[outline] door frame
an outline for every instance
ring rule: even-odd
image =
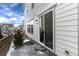
[[[46,11],[45,12],[40,14],[40,16],[39,16],[39,20],[41,20],[41,16],[44,16],[46,14],[52,11],[52,29],[53,31],[52,31],[52,34],[53,34],[53,40],[52,41],[53,41],[53,49],[52,49],[46,46],[44,43],[45,46],[46,46],[47,48],[50,49],[51,51],[55,52],[56,45],[55,44],[57,43],[55,42],[55,7],[51,8]],[[40,42],[42,45],[43,43]],[[39,28],[39,31],[40,31],[40,28]],[[44,22],[44,24],[46,23]],[[40,37],[39,38],[40,39]],[[45,19],[45,18],[44,18]],[[40,23],[39,23],[40,24]],[[40,33],[39,33],[40,34]],[[40,35],[39,35],[40,36]],[[45,40],[45,39],[44,39]]]

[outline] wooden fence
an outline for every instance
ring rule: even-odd
[[[1,39],[0,40],[0,56],[6,56],[7,53],[9,49],[11,43],[13,39],[13,35],[11,33],[10,35]]]

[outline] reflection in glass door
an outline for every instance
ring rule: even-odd
[[[53,37],[52,33],[53,29],[52,28],[52,11],[46,14],[45,15],[45,45],[48,46],[48,47],[53,49],[53,42],[52,35]]]
[[[45,30],[45,28],[44,24],[45,26],[44,21],[45,23],[44,18],[44,14],[42,17],[41,15],[40,24],[41,22],[40,27],[40,42],[45,43],[45,32],[44,34]]]

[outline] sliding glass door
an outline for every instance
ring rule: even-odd
[[[52,16],[53,16],[52,12],[53,14],[53,11],[51,11],[47,13],[42,16],[41,17],[41,21],[40,34],[40,42],[41,42],[47,46],[48,47],[52,49],[53,49],[53,23],[52,25],[53,21],[52,22],[53,18]]]
[[[46,14],[45,15],[45,45],[48,46],[48,47],[53,49],[53,39],[52,30],[53,32],[52,25],[52,11]]]

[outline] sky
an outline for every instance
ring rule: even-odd
[[[24,7],[23,9],[24,4],[22,3],[0,3],[0,23],[7,24],[14,24],[15,28],[16,27],[21,24],[24,19]]]

